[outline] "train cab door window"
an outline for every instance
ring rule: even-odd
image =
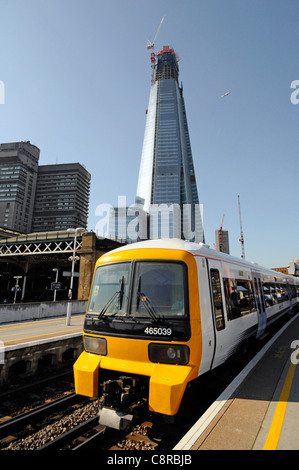
[[[214,315],[216,327],[217,330],[221,330],[225,328],[224,315],[224,311],[223,307],[221,287],[220,276],[219,271],[215,269],[210,270],[211,281],[212,297],[213,301]]]

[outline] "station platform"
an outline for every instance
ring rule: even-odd
[[[83,312],[81,315],[75,315],[71,317],[71,323],[68,327],[66,324],[66,316],[57,318],[22,322],[11,323],[4,325],[0,325],[0,340],[6,351],[16,349],[32,346],[68,337],[77,336],[82,334],[84,318]]]
[[[84,314],[72,314],[70,325],[66,325],[66,316],[49,319],[41,319],[33,321],[17,322],[0,325],[0,388],[5,388],[10,384],[29,376],[32,377],[43,372],[48,367],[59,369],[68,361],[75,361],[78,356],[82,351],[83,345],[82,338]]]
[[[218,398],[175,447],[174,450],[299,450],[299,367],[296,366],[299,361],[299,335],[299,315],[296,315],[282,328],[252,360]]]

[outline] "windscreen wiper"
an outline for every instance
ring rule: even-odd
[[[123,297],[124,293],[124,275],[121,280],[121,283],[120,290],[115,292],[112,296],[104,306],[100,313],[98,317],[98,319],[101,319],[104,315],[117,296],[119,296],[119,310],[121,310],[122,306]]]
[[[137,298],[141,300],[147,311],[150,315],[153,320],[158,321],[159,317],[156,313],[154,308],[151,302],[148,298],[144,293],[138,291],[137,294]]]
[[[140,291],[141,283],[141,279],[139,278],[137,294],[137,309],[138,311],[140,299],[143,303],[143,304],[153,320],[158,321],[160,317],[160,315],[156,313],[155,309],[150,300],[144,293]]]

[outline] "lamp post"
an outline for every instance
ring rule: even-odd
[[[55,283],[56,285],[58,281],[58,275],[59,269],[57,268],[53,268],[52,271],[55,272],[56,272]],[[56,287],[54,290],[54,296],[53,300],[55,303],[56,299]]]
[[[72,263],[71,274],[70,286],[68,296],[69,299],[67,305],[67,313],[66,324],[68,327],[71,323],[71,312],[72,306],[71,302],[72,298],[73,283],[74,273],[75,262],[79,260],[81,258],[78,256],[76,256],[76,251],[77,233],[81,231],[82,233],[87,231],[85,229],[81,227],[77,227],[76,229],[70,228],[66,230],[69,232],[75,233],[74,234],[73,255],[68,258]]]
[[[14,303],[13,301],[14,305],[16,302],[17,290],[18,292],[19,286],[19,279],[22,279],[22,276],[14,276],[14,279],[16,279],[16,283],[14,289]]]

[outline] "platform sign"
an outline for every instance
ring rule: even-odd
[[[52,282],[51,285],[51,290],[60,290],[61,288],[61,282]]]
[[[71,273],[72,275],[71,271],[63,271],[62,275],[65,277],[71,277]],[[78,272],[74,272],[73,275],[73,277],[79,277],[80,275],[80,273]]]

